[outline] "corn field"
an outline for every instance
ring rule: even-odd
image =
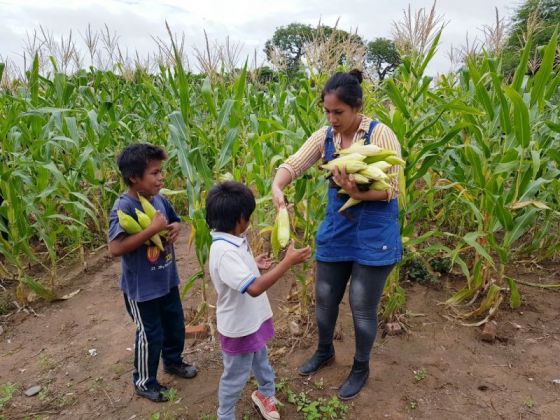
[[[191,238],[201,271],[189,274],[183,292],[204,279],[210,239],[203,213],[205,194],[218,180],[233,179],[249,184],[258,199],[252,225],[257,248],[266,249],[275,215],[270,193],[275,169],[326,121],[319,102],[320,90],[330,74],[312,72],[289,79],[280,74],[277,80],[260,81],[247,64],[236,70],[197,74],[184,69],[180,50],[174,41],[169,51],[176,58],[153,73],[139,68],[125,74],[116,70],[81,69],[71,73],[59,71],[54,61],[50,72],[40,72],[40,56],[36,55],[23,79],[5,85],[0,93],[0,143],[2,165],[0,171],[0,277],[17,283],[17,298],[24,303],[29,291],[50,300],[57,298],[57,279],[62,268],[77,260],[86,265],[86,255],[106,242],[108,210],[123,188],[115,162],[119,150],[133,142],[148,142],[163,146],[170,156],[165,165],[167,194],[191,229]],[[402,266],[394,272],[386,288],[382,315],[388,320],[406,311],[406,296],[398,281],[408,261],[421,261],[429,270],[432,261],[447,261],[450,271],[463,279],[463,286],[445,302],[454,315],[467,322],[482,323],[494,314],[503,301],[516,308],[522,302],[515,279],[508,274],[508,265],[525,258],[536,262],[556,257],[560,249],[560,112],[560,73],[557,60],[558,33],[543,47],[540,67],[534,76],[526,76],[531,46],[530,36],[513,79],[505,79],[500,70],[500,59],[484,52],[467,58],[461,69],[434,79],[425,72],[439,45],[440,30],[422,51],[408,53],[394,75],[380,84],[367,82],[365,113],[392,127],[401,142],[406,165],[399,199],[405,256]],[[299,244],[311,244],[324,212],[327,184],[321,171],[314,167],[288,188],[293,234]],[[309,302],[309,281],[314,276],[311,263],[297,274],[304,301]],[[0,63],[0,81],[6,67]]]

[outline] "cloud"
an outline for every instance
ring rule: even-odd
[[[409,0],[395,0],[391,2],[374,2],[363,0],[348,0],[342,3],[338,0],[285,0],[281,2],[260,0],[210,0],[186,2],[182,0],[84,0],[80,1],[68,0],[6,0],[0,2],[3,12],[0,18],[0,55],[15,58],[21,53],[26,34],[41,26],[53,32],[56,37],[67,33],[72,29],[74,37],[80,37],[90,23],[94,29],[102,29],[106,23],[110,30],[118,33],[122,47],[143,53],[156,50],[156,45],[151,36],[168,39],[164,21],[169,23],[174,32],[185,33],[188,46],[203,47],[204,30],[212,40],[216,39],[223,43],[227,35],[232,42],[241,42],[245,44],[244,54],[252,55],[255,48],[261,57],[264,43],[273,36],[275,28],[294,22],[300,22],[315,25],[319,22],[332,26],[338,21],[339,28],[347,30],[358,28],[358,33],[364,38],[369,40],[379,37],[391,37],[392,22],[402,18],[403,9],[408,8]],[[496,5],[505,16],[511,13],[511,2],[504,0],[471,0],[467,2],[456,0],[448,0],[437,3],[437,10],[449,22],[442,37],[442,46],[431,67],[432,71],[446,71],[449,66],[446,54],[451,44],[458,46],[464,43],[467,30],[471,39],[480,35],[478,30],[485,24],[492,24]],[[413,3],[415,8],[430,8],[433,2],[426,0],[418,0]]]

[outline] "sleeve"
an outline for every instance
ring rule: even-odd
[[[108,238],[109,242],[114,240],[122,234],[126,234],[122,228],[119,223],[117,213],[118,208],[117,202],[113,207],[110,213],[109,218],[109,229]]]
[[[179,218],[170,202],[166,198],[162,197],[163,203],[164,201],[164,206],[166,210],[166,215],[169,223],[181,222],[181,219]]]
[[[228,251],[222,255],[218,264],[218,273],[222,281],[229,287],[242,293],[244,293],[251,284],[255,281],[257,277],[254,273],[245,263],[239,255],[234,251]]]
[[[303,173],[312,166],[321,158],[325,136],[326,138],[327,127],[323,127],[311,135],[295,154],[292,155],[282,164],[278,167],[287,169],[290,173],[292,177],[292,181]]]
[[[401,158],[401,146],[394,132],[387,126],[379,122],[372,135],[372,143],[377,145],[383,148],[397,151],[396,157]],[[398,176],[400,168],[400,165],[395,165],[389,169],[388,174],[396,174],[390,181],[390,187],[388,191],[388,201],[398,197],[399,191],[399,181]]]

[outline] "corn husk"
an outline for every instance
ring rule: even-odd
[[[366,157],[374,155],[384,150],[377,145],[371,144],[365,145],[363,140],[361,140],[352,144],[349,148],[343,149],[339,152],[339,155],[360,154]]]
[[[117,217],[118,215],[119,224],[126,233],[130,235],[136,234],[142,231],[143,229],[135,219],[121,210],[117,210]]]
[[[367,157],[366,157],[364,161],[368,164],[384,160],[391,156],[396,156],[397,152],[394,150],[386,149],[382,149],[379,153],[373,154]]]
[[[135,209],[137,217],[138,217],[138,222],[143,229],[145,229],[151,224],[151,220],[148,215],[137,209]],[[162,251],[164,251],[163,245],[161,239],[159,235],[159,233],[154,234],[150,239],[155,246]]]
[[[347,209],[360,203],[361,203],[361,200],[357,200],[350,197],[345,203],[338,211],[341,212]]]
[[[287,209],[284,207],[279,209],[275,221],[272,231],[271,238],[271,242],[273,254],[277,256],[281,249],[287,246],[290,239],[290,224],[289,215]]]
[[[337,161],[337,159],[335,159],[320,167],[326,170],[333,171],[336,167],[341,171],[344,167],[347,174],[359,172],[367,167],[366,163],[359,160],[350,160],[346,159]]]
[[[157,212],[157,211],[149,201],[149,200],[144,197],[140,194],[138,194],[139,200],[141,204],[144,213],[149,217],[150,221],[154,218]]]
[[[385,161],[378,161],[367,166],[373,166],[378,168],[384,172],[387,172],[393,165]]]
[[[407,163],[404,160],[396,156],[389,156],[384,159],[384,160],[392,165],[398,165],[403,166]]]
[[[375,166],[368,165],[364,169],[359,171],[359,175],[360,174],[366,177],[371,180],[384,180],[388,179],[388,176],[382,170]]]

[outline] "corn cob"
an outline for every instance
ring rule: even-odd
[[[149,217],[150,221],[154,218],[157,212],[157,211],[149,201],[144,197],[140,194],[138,194],[139,200],[141,204],[144,213]]]
[[[396,156],[389,156],[384,159],[384,160],[389,163],[393,165],[398,165],[403,166],[407,163],[404,160]]]
[[[375,155],[380,153],[384,150],[377,145],[371,144],[365,145],[361,142],[352,144],[349,148],[341,150],[339,153],[340,155],[355,154],[360,154],[366,157]]]
[[[362,200],[357,200],[350,197],[346,202],[338,211],[341,212],[351,207],[360,203],[361,201]]]
[[[157,211],[154,207],[149,201],[149,200],[144,197],[140,194],[138,194],[139,200],[141,204],[142,208],[144,212],[150,219],[150,222],[154,218],[157,212]],[[158,233],[162,237],[166,237],[168,230],[164,230]]]
[[[145,229],[151,224],[151,220],[148,215],[137,209],[135,209],[137,217],[138,217],[138,222],[143,229]],[[154,245],[162,251],[164,251],[164,250],[161,239],[159,235],[159,233],[155,233],[150,239]]]
[[[378,168],[384,172],[387,172],[390,167],[391,169],[392,165],[392,164],[385,161],[378,161],[367,166],[374,166]]]
[[[359,160],[349,160],[347,159],[339,161],[333,160],[324,165],[321,166],[322,168],[327,170],[332,171],[336,168],[340,169],[345,168],[347,173],[355,173],[364,169],[368,166],[365,163]]]
[[[387,191],[390,187],[390,185],[384,181],[383,180],[379,180],[373,182],[370,188],[371,190],[382,191]]]
[[[117,210],[117,214],[120,225],[127,234],[131,235],[136,234],[142,231],[143,229],[135,219],[121,210]]]
[[[342,154],[338,157],[337,158],[332,160],[331,162],[339,162],[345,160],[354,160],[363,161],[366,157],[365,155],[358,153],[349,153],[347,154]]]
[[[281,247],[284,248],[288,244],[290,237],[290,224],[288,212],[285,207],[279,210],[277,217],[278,241]]]
[[[355,173],[351,175],[353,179],[357,184],[366,184],[370,183],[370,181],[367,177],[363,175],[358,173]]]
[[[383,160],[385,160],[390,156],[394,156],[398,153],[394,150],[386,149],[382,149],[379,153],[373,154],[367,157],[366,157],[364,161],[368,164],[369,164]]]
[[[387,174],[385,174],[382,170],[375,166],[368,165],[364,169],[359,171],[359,175],[360,174],[372,180],[384,180],[388,178]]]

